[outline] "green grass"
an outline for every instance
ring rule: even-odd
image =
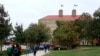
[[[51,51],[47,54],[44,56],[100,56],[100,47],[79,47],[79,48],[71,50],[63,50]]]

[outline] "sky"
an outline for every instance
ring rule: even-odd
[[[94,11],[98,9],[100,6],[100,0],[0,0],[0,4],[3,4],[5,8],[5,11],[8,11],[9,15],[10,15],[11,21],[14,27],[16,24],[16,23],[21,24],[22,24],[24,29],[25,29],[30,25],[28,24],[34,23],[38,23],[38,20],[48,15],[58,15],[58,11],[61,7],[61,3],[63,6],[62,8],[64,12],[64,15],[71,15],[71,13],[72,9],[76,9],[77,10],[77,14],[80,15],[84,12],[87,12],[91,14],[92,15]],[[74,4],[78,5],[79,6],[74,6]]]

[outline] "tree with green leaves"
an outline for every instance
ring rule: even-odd
[[[99,41],[99,46],[100,44],[100,8],[99,8],[94,12],[93,17],[94,15],[94,19],[92,23],[91,30],[92,28],[91,32],[93,39],[97,38]]]
[[[70,47],[74,44],[76,44],[79,39],[79,33],[77,32],[78,28],[79,27],[75,25],[73,21],[68,22],[70,21],[58,21],[56,22],[58,27],[57,28],[54,32],[53,35],[54,35],[54,39],[58,40],[58,44],[57,45],[65,46]]]
[[[28,27],[29,28],[24,31],[27,44],[28,43],[35,43],[37,39],[38,33],[38,28],[37,24],[30,24],[30,26]]]
[[[41,42],[46,42],[51,38],[50,29],[51,28],[45,27],[47,26],[41,23],[39,23],[38,26],[38,40],[36,41]]]
[[[86,44],[86,40],[87,42],[92,39],[91,38],[92,37],[90,32],[91,32],[91,27],[92,25],[91,25],[91,22],[94,20],[92,19],[91,15],[89,13],[84,13],[79,17],[79,19],[76,20],[75,23],[76,25],[79,26],[78,32],[80,33],[80,40],[82,40],[83,42],[85,42],[85,43],[83,43],[84,46]],[[84,40],[84,41],[83,40]]]
[[[39,23],[41,24],[30,24],[30,26],[28,27],[29,28],[24,31],[26,37],[24,38],[28,39],[25,41],[28,43],[39,43],[43,42],[48,41],[51,35],[50,36],[50,32],[49,28],[48,28],[43,24]]]
[[[100,8],[99,8],[94,12],[93,17],[94,15],[94,19],[100,19]]]
[[[20,43],[21,44],[25,42],[25,38],[23,28],[23,26],[21,25],[16,24],[14,31],[15,39],[14,39],[16,43]]]
[[[6,38],[9,36],[12,29],[12,24],[10,22],[10,18],[8,18],[9,16],[7,12],[5,12],[3,5],[0,4],[0,47],[2,47],[3,42],[5,39]],[[0,48],[1,52],[2,50],[2,48]]]

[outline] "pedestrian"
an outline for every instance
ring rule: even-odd
[[[30,52],[31,54],[33,51],[33,45],[31,43],[29,48]]]
[[[7,54],[8,56],[12,56],[12,46],[10,44],[7,49]]]
[[[46,54],[48,48],[47,44],[44,44],[44,50]]]
[[[21,52],[20,54],[20,49],[18,44],[17,44],[13,46],[13,56],[20,56]]]
[[[26,46],[27,54],[32,53],[31,47],[30,46],[32,45],[28,44]]]
[[[37,51],[38,49],[38,45],[34,44],[31,46],[32,52],[33,50],[33,55],[36,56]]]
[[[22,48],[20,44],[17,44],[17,45],[19,49],[19,53],[21,56]]]
[[[47,48],[49,52],[50,46],[50,44],[47,44]]]

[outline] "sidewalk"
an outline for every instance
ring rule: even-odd
[[[49,52],[48,50],[45,54],[44,50],[39,50],[38,52],[37,50],[36,56],[42,56],[48,53]],[[23,56],[33,56],[33,53],[29,53],[31,54],[20,55]]]
[[[48,50],[45,54],[44,50],[39,50],[38,52],[37,50],[36,56],[42,56],[48,53],[49,52]],[[8,45],[5,45],[1,48],[6,51],[8,47]],[[28,53],[30,54],[20,55],[23,56],[33,56],[33,53]],[[22,45],[22,49],[26,49],[26,46]]]

